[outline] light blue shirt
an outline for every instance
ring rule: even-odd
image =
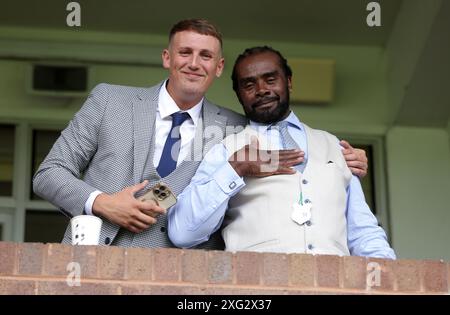
[[[168,231],[169,237],[174,244],[179,247],[189,248],[204,242],[221,226],[230,198],[237,194],[245,185],[244,181],[234,170],[228,162],[229,153],[223,144],[217,144],[207,153],[190,183],[178,197],[177,203],[168,211]],[[371,211],[365,200],[361,185],[358,177],[353,176],[347,188],[347,207],[346,211],[347,227],[347,242],[351,255],[396,259],[395,253],[388,243],[384,230],[379,226],[376,218]],[[305,131],[303,126],[293,112],[285,120],[289,122],[288,131],[291,136],[305,153],[305,160],[307,164],[308,151]],[[266,125],[250,121],[250,125],[261,133],[267,135],[271,144],[282,148],[279,131]]]

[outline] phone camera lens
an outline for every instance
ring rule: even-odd
[[[162,185],[158,188],[162,191],[165,191],[166,189],[166,187]]]
[[[154,189],[154,193],[157,195],[161,194],[160,193],[160,190],[156,189]]]
[[[167,197],[167,194],[165,192],[161,192],[160,195],[161,198],[163,198]]]

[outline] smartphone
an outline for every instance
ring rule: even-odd
[[[167,185],[163,183],[158,183],[151,188],[143,195],[138,198],[138,200],[143,201],[155,202],[159,206],[166,210],[175,204],[177,201],[176,197]]]

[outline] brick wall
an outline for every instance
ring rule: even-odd
[[[450,272],[450,263],[441,261],[397,260],[367,259],[360,257],[343,257],[323,255],[278,254],[242,252],[234,254],[228,252],[214,251],[167,249],[148,249],[89,246],[70,246],[58,244],[23,243],[0,242],[0,294],[214,294],[405,294],[449,294]]]

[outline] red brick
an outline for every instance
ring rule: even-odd
[[[204,286],[200,285],[193,285],[189,287],[188,287],[184,290],[186,294],[191,295],[206,295],[207,293],[207,288]]]
[[[290,289],[287,291],[287,295],[316,295],[318,294],[317,291],[311,290],[302,290],[294,289]]]
[[[12,242],[0,242],[0,275],[12,275],[15,273],[16,255],[16,244]]]
[[[442,261],[436,261],[424,260],[421,265],[422,269],[423,285],[425,292],[448,292],[447,275],[447,265]]]
[[[176,286],[178,289],[175,288],[175,286],[169,286],[173,288],[166,288],[168,289],[161,288],[163,291],[157,294],[165,294],[166,290],[174,291],[178,294],[183,295],[219,295],[223,296],[223,300],[227,299],[230,300],[236,300],[238,298],[226,297],[232,295],[255,295],[259,296],[272,295],[280,295],[287,294],[287,290],[271,289],[267,289],[263,287],[255,288],[245,288],[238,286],[222,286],[220,285],[208,286],[184,285],[182,286]],[[252,300],[264,300],[264,297],[255,298]],[[217,309],[219,310],[223,304],[215,303],[218,305]],[[154,290],[151,294],[156,294]],[[250,306],[252,305],[250,301]]]
[[[317,285],[320,287],[327,287],[338,288],[340,285],[339,276],[340,270],[340,266],[341,258],[337,256],[327,255],[319,255],[315,257],[315,261]]]
[[[209,283],[216,283],[229,284],[233,282],[232,254],[228,252],[220,251],[209,251],[207,255],[208,261],[208,279]]]
[[[69,263],[73,262],[72,251],[73,246],[68,245],[56,244],[46,244],[46,252],[47,254],[45,260],[45,266],[44,270],[45,274],[50,275],[61,275],[66,276],[69,272],[67,269]]]
[[[287,286],[289,282],[289,263],[288,256],[284,254],[264,253],[262,258],[263,262],[262,281],[263,285],[272,286]]]
[[[361,290],[350,292],[352,291],[336,288],[320,288],[314,292],[314,295],[328,295],[326,296],[333,295],[365,295],[367,291],[359,291]]]
[[[267,289],[263,287],[258,287],[260,288],[239,289],[238,288],[234,294],[251,295],[261,296],[270,295],[285,295],[287,294],[287,290],[283,290],[272,288],[274,289]],[[243,304],[245,305],[249,305],[250,308],[253,304],[251,302],[248,304]],[[262,298],[258,298],[258,300],[265,300],[263,297]],[[264,304],[267,305],[268,301]],[[269,299],[271,298],[266,298]],[[257,299],[252,299],[255,300]]]
[[[224,287],[219,285],[215,285],[213,286],[205,287],[204,294],[209,295],[223,295],[225,300],[227,297],[224,296],[236,294],[235,291],[240,290],[235,287],[228,286],[230,287]]]
[[[18,268],[17,273],[21,275],[41,275],[43,271],[43,263],[45,250],[45,246],[40,243],[17,243],[17,252]]]
[[[182,254],[182,261],[181,265],[182,277],[182,281],[186,282],[205,283],[207,282],[207,272],[206,274],[207,266],[207,262],[206,251],[202,250],[184,250]]]
[[[304,287],[314,287],[314,269],[315,271],[314,262],[314,255],[296,254],[289,254],[289,280],[291,286]]]
[[[154,295],[184,295],[189,294],[189,290],[190,288],[189,286],[171,285],[153,285],[151,289],[151,294]],[[182,300],[181,296],[179,300]]]
[[[125,264],[124,249],[119,247],[111,246],[107,247],[97,247],[98,275],[100,279],[123,279],[124,275]]]
[[[259,285],[260,283],[261,268],[262,254],[254,252],[237,252],[235,255],[236,279],[236,284],[255,285]]]
[[[224,297],[230,295],[255,295],[259,296],[270,295],[282,295],[287,293],[287,290],[267,289],[262,288],[264,287],[254,288],[242,288],[237,286],[233,287],[227,287],[216,286],[212,287],[207,287],[204,294],[211,295],[220,295],[224,296],[222,300],[233,300],[235,301],[239,299],[235,297]],[[218,310],[220,310],[224,302],[218,303]],[[253,299],[264,300],[263,297]],[[250,306],[252,305],[250,301]],[[228,306],[230,304],[225,304]]]
[[[127,279],[143,281],[152,281],[152,269],[153,261],[152,263],[153,253],[151,249],[143,248],[129,248],[125,250],[126,262],[126,274],[125,278]]]
[[[448,293],[450,293],[450,262],[448,262],[447,265],[447,279]]]
[[[81,281],[79,286],[69,286],[66,281],[38,281],[38,294],[41,295],[114,295],[119,293],[119,285],[116,283],[105,283],[85,282]]]
[[[153,275],[155,281],[172,282],[176,282],[180,280],[180,262],[181,250],[177,249],[172,249],[168,248],[164,249],[159,248],[154,251]]]
[[[130,284],[126,283],[121,285],[121,294],[124,295],[150,295],[152,294],[152,290],[153,285],[149,284]]]
[[[395,274],[394,267],[395,261],[387,259],[372,258],[368,258],[366,286],[368,291],[394,291]],[[378,274],[379,270],[382,273]]]
[[[420,264],[418,261],[410,260],[397,260],[394,264],[394,271],[396,278],[397,290],[401,292],[416,292],[421,290],[420,281]]]
[[[36,294],[35,289],[36,289],[36,285],[35,281],[27,280],[13,279],[15,280],[9,279],[4,279],[0,278],[0,295],[32,295]]]
[[[343,259],[344,269],[344,273],[343,282],[344,288],[355,289],[366,289],[367,267],[367,261],[365,257],[345,256]]]
[[[97,273],[97,246],[91,246],[81,245],[79,246],[73,246],[73,261],[80,264],[81,278],[86,279],[98,278]]]

